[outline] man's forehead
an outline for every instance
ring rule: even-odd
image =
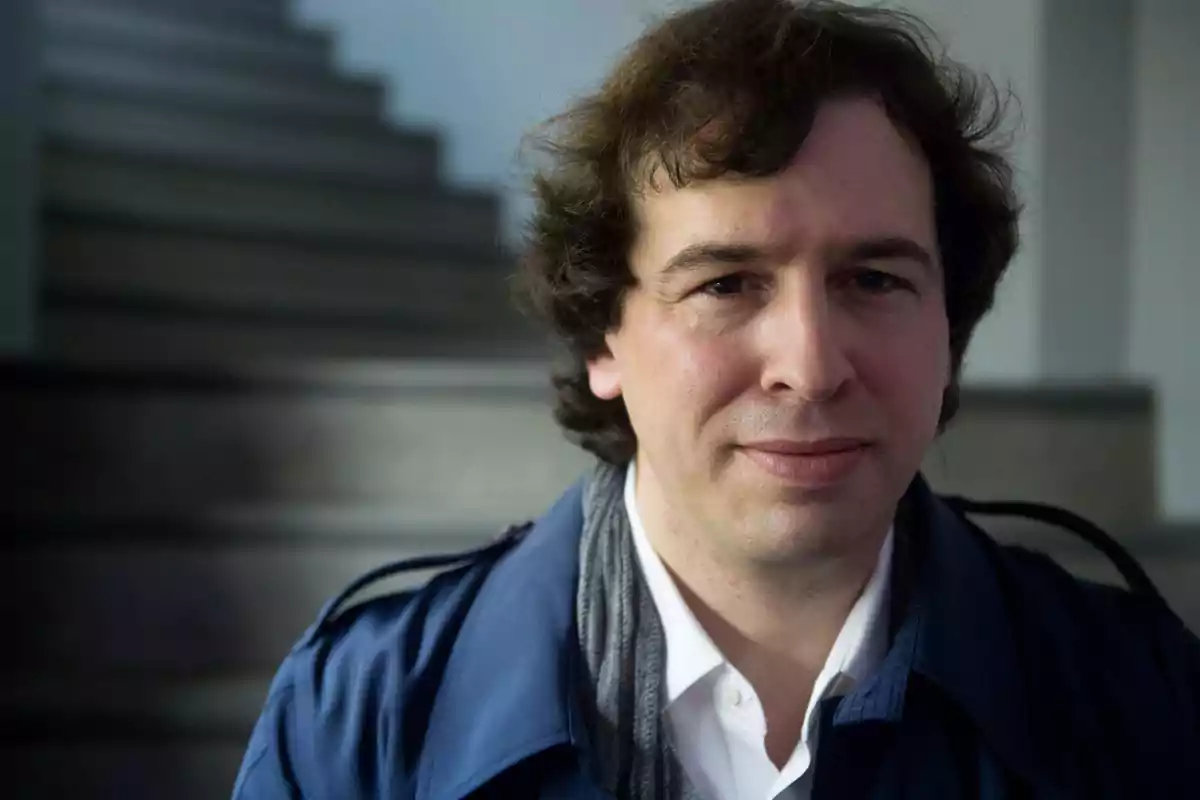
[[[910,238],[932,248],[934,236],[933,199],[928,167],[918,148],[894,126],[880,105],[867,97],[827,102],[819,111],[810,134],[784,171],[762,179],[731,176],[692,182],[678,189],[663,174],[635,197],[634,204],[639,220],[639,251],[659,261],[666,251],[680,248],[699,238],[754,242],[784,248],[799,241],[820,241],[890,236]]]

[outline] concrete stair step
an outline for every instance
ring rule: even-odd
[[[43,295],[49,306],[121,303],[177,312],[181,316],[207,313],[250,320],[356,326],[366,329],[436,332],[515,334],[521,323],[509,297],[509,268],[497,259],[481,263],[413,257],[387,251],[336,247],[319,248],[284,242],[246,240],[90,224],[70,219],[48,218],[42,226]]]
[[[8,671],[0,688],[0,713],[25,740],[104,739],[120,741],[134,739],[246,742],[264,704],[274,669],[263,672],[196,674],[190,675],[111,671],[21,673]]]
[[[360,78],[351,79],[328,73],[304,73],[299,80],[295,74],[257,69],[240,61],[168,58],[150,48],[117,48],[85,42],[48,43],[43,51],[41,69],[45,81],[79,90],[108,93],[135,92],[171,103],[183,101],[234,110],[279,114],[321,120],[349,120],[359,124],[382,119],[383,90],[379,84]]]
[[[42,303],[39,334],[43,353],[85,360],[164,362],[184,360],[221,361],[234,351],[242,357],[451,357],[544,356],[549,352],[535,328],[512,307],[506,273],[501,264],[456,263],[396,255],[386,251],[301,245],[137,230],[58,219],[44,220]]]
[[[225,313],[210,309],[150,307],[111,299],[52,297],[49,305],[39,311],[39,356],[81,363],[157,366],[167,362],[205,367],[226,360],[232,354],[245,359],[371,359],[402,363],[420,359],[439,359],[466,362],[545,358],[550,349],[540,341],[522,333],[483,328],[463,330],[430,329],[404,324],[403,320],[384,328],[376,321],[327,315],[298,319],[291,315]]]
[[[150,514],[291,506],[397,508],[451,524],[495,523],[535,515],[590,462],[587,456],[564,440],[550,415],[548,370],[543,363],[405,362],[238,364],[198,367],[81,367],[15,362],[0,366],[0,418],[8,445],[0,454],[0,492],[9,511]]]
[[[984,500],[1015,500],[1038,501],[1067,508],[1115,530],[1139,530],[1157,516],[1155,399],[1149,389],[1140,385],[1099,385],[1046,385],[1026,387],[970,387],[964,392],[962,413],[935,445],[924,463],[924,472],[938,491]]]
[[[1200,529],[1180,526],[1172,527],[1152,524],[1133,529],[1111,529],[1106,531],[1120,542],[1140,564],[1174,610],[1194,632],[1200,635]],[[1052,526],[1046,526],[1026,520],[1018,521],[988,517],[979,517],[974,520],[1000,541],[1044,553],[1073,574],[1083,579],[1119,586],[1126,585],[1117,569],[1108,558],[1077,536]]]
[[[407,252],[494,258],[498,255],[498,199],[489,193],[439,190],[431,187],[383,188],[353,183],[308,180],[192,166],[146,158],[83,153],[59,147],[45,147],[42,154],[41,179],[43,209],[54,214],[175,231],[286,240],[314,244],[347,244],[363,247],[390,247]]]
[[[225,361],[232,352],[240,358],[477,359],[547,358],[551,349],[531,323],[516,312],[509,297],[508,268],[499,261],[477,262],[408,255],[388,250],[327,246],[138,229],[50,216],[43,218],[41,309],[39,313],[39,347],[43,356],[90,362],[151,364]]]
[[[269,70],[281,75],[295,77],[330,71],[332,63],[330,37],[326,33],[284,26],[282,21],[271,29],[245,23],[244,16],[213,13],[213,9],[198,10],[207,4],[156,3],[126,0],[39,0],[38,4],[45,41],[54,48],[80,46],[87,50],[108,49],[118,52],[136,51],[168,63],[191,62],[239,66],[249,71]],[[254,3],[250,3],[248,12],[255,15]],[[261,16],[269,7],[256,10]]]
[[[172,676],[205,675],[233,671],[269,675],[314,619],[325,602],[361,574],[378,565],[409,557],[473,549],[496,537],[500,529],[451,529],[444,523],[419,530],[402,517],[340,525],[328,515],[296,526],[296,540],[288,539],[292,528],[245,521],[223,525],[218,521],[173,523],[170,519],[126,522],[56,519],[25,523],[10,517],[4,521],[6,531],[25,531],[18,540],[6,535],[0,572],[0,597],[11,618],[5,671],[45,676],[64,673],[99,679],[108,672]],[[392,592],[428,577],[428,573],[399,577],[386,584]],[[37,615],[19,613],[21,608],[38,608]]]
[[[50,217],[43,220],[40,342],[43,353],[83,360],[165,362],[184,360],[220,361],[233,351],[242,357],[509,357],[549,353],[536,331],[511,305],[506,265],[412,257],[383,250],[315,246],[138,229]]]
[[[438,175],[438,141],[432,134],[395,131],[374,120],[356,125],[330,125],[282,114],[256,113],[251,109],[236,111],[133,92],[105,92],[52,85],[43,96],[43,140],[78,151],[170,159],[198,166],[368,182],[432,185]]]

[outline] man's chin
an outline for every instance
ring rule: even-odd
[[[797,490],[793,487],[772,487],[769,492],[760,487],[757,502],[746,497],[735,520],[729,521],[739,530],[741,538],[752,546],[783,554],[797,554],[823,552],[851,547],[864,536],[873,537],[880,520],[889,516],[864,498],[864,494],[853,487],[832,487],[818,491],[810,490]]]

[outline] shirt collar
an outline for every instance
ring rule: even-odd
[[[828,667],[830,680],[842,676],[855,683],[865,680],[881,663],[887,650],[888,636],[886,621],[890,594],[891,572],[894,549],[894,529],[889,529],[878,555],[874,569],[867,583],[851,610],[830,653]]]

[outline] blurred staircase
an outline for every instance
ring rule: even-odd
[[[438,136],[385,123],[381,83],[333,70],[330,35],[291,26],[283,0],[36,0],[40,24],[40,302],[37,352],[30,359],[0,364],[1,487],[0,605],[19,631],[0,674],[0,763],[17,797],[200,798],[225,797],[271,673],[324,598],[360,571],[401,554],[474,545],[551,498],[573,468],[548,459],[521,472],[482,473],[496,442],[544,415],[545,371],[521,365],[545,360],[547,349],[508,300],[512,258],[501,245],[497,196],[452,187],[440,178]],[[492,473],[512,478],[495,487]]]
[[[0,718],[13,721],[11,739],[0,746],[0,766],[20,797],[227,798],[244,747],[274,669],[329,596],[370,567],[412,554],[473,548],[549,503],[585,464],[583,454],[563,442],[550,416],[543,370],[517,363],[421,362],[403,365],[306,363],[176,369],[140,366],[91,368],[30,364],[0,365],[0,412],[8,445],[0,458],[0,483],[6,493],[0,525],[6,534],[0,565],[0,610],[9,622],[4,673],[0,678]]]
[[[505,282],[512,260],[499,245],[496,198],[439,181],[437,136],[383,124],[380,85],[331,71],[327,35],[290,27],[280,0],[38,0],[43,15],[42,276],[41,352],[29,360],[0,362],[1,611],[10,624],[0,681],[0,765],[14,797],[225,798],[272,671],[327,597],[367,567],[407,554],[470,547],[540,510],[583,470],[588,459],[562,439],[550,416],[545,346],[510,309]],[[1153,402],[1144,390],[968,390],[961,418],[931,455],[926,471],[939,488],[979,496],[1044,500],[1068,506],[1111,527],[1142,557],[1183,615],[1200,628],[1200,538],[1154,528]],[[1102,560],[1063,533],[997,525],[997,534],[1049,549],[1075,570],[1108,579]]]
[[[284,18],[284,0],[39,0],[43,22],[42,240],[43,305],[39,329],[43,356],[94,361],[222,361],[231,357],[385,357],[538,355],[539,343],[508,303],[506,283],[512,264],[499,243],[499,207],[495,195],[452,188],[439,179],[437,138],[428,132],[395,129],[382,122],[382,87],[373,81],[334,74],[328,35],[291,28]]]

